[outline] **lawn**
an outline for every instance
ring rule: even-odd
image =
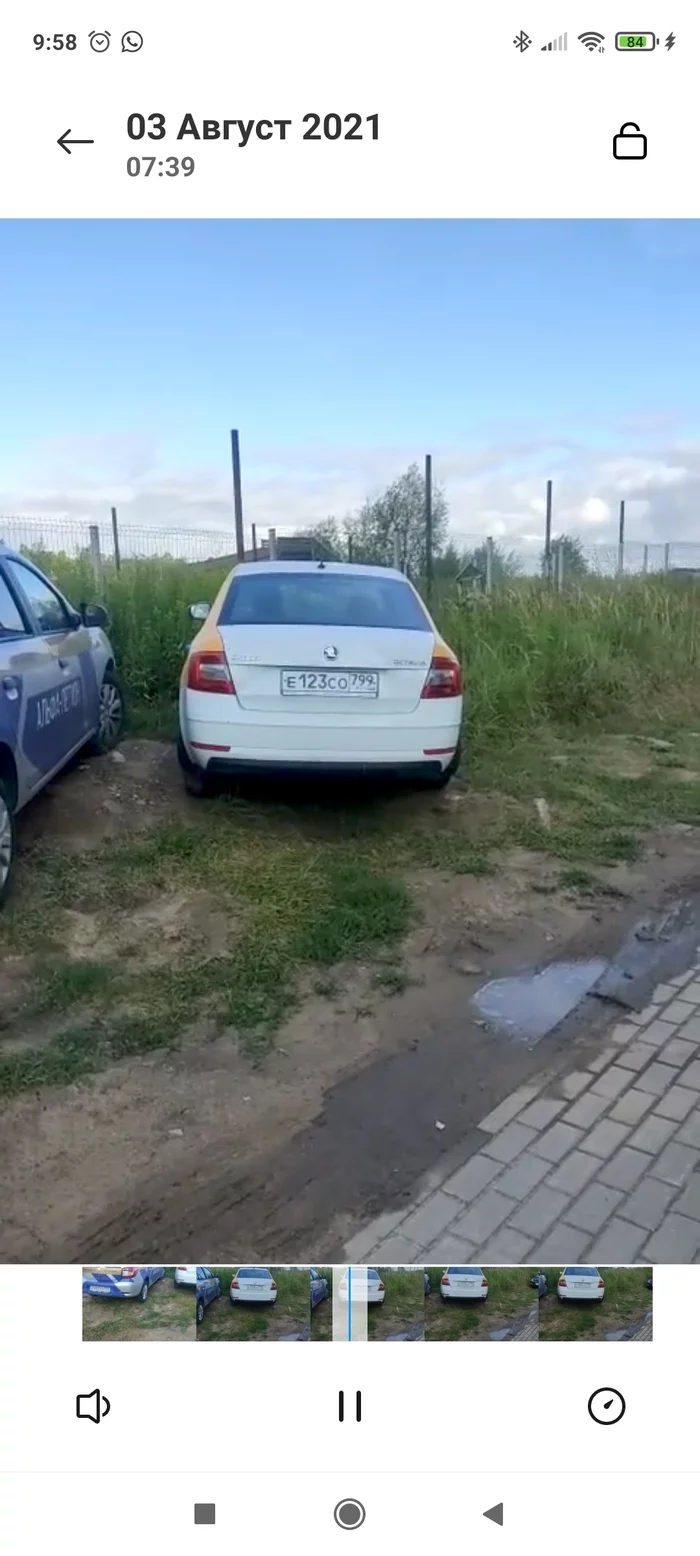
[[[603,1341],[607,1333],[618,1331],[639,1320],[652,1306],[652,1291],[646,1286],[652,1268],[639,1266],[624,1268],[601,1268],[600,1272],[605,1281],[605,1296],[602,1303],[560,1302],[556,1294],[556,1287],[561,1271],[561,1267],[544,1269],[551,1292],[540,1301],[540,1341]]]
[[[278,1341],[288,1335],[308,1332],[309,1320],[309,1281],[308,1270],[289,1270],[270,1266],[270,1271],[279,1288],[275,1304],[239,1303],[231,1304],[229,1296],[230,1285],[238,1267],[211,1267],[212,1273],[220,1278],[222,1295],[207,1307],[203,1320],[197,1331],[197,1341]]]
[[[263,1065],[284,1019],[309,996],[330,997],[353,963],[366,967],[371,988],[390,999],[409,985],[401,942],[419,918],[416,876],[498,876],[515,850],[548,858],[552,871],[537,889],[591,899],[615,891],[605,876],[610,866],[637,858],[644,831],[664,823],[700,824],[700,593],[653,577],[617,585],[601,580],[559,596],[533,581],[476,603],[451,597],[437,607],[438,623],[464,664],[468,715],[464,770],[445,795],[258,785],[202,803],[185,801],[177,773],[157,804],[149,788],[112,797],[123,769],[108,767],[107,799],[96,793],[94,812],[120,806],[121,822],[85,854],[56,835],[55,813],[91,791],[89,773],[60,778],[54,799],[36,801],[47,821],[44,835],[24,846],[14,892],[0,919],[0,960],[7,983],[0,1020],[0,1099],[47,1084],[72,1084],[122,1058],[174,1048],[193,1030],[228,1036],[255,1066]],[[132,730],[172,737],[177,679],[188,635],[187,600],[218,588],[218,574],[164,561],[125,563],[119,576],[107,565],[103,592],[131,705]],[[56,557],[42,560],[73,600],[94,593],[84,563]]]
[[[537,1300],[535,1290],[528,1285],[532,1272],[528,1267],[510,1268],[484,1268],[484,1273],[489,1283],[489,1294],[485,1302],[470,1300],[443,1300],[440,1294],[440,1284],[445,1266],[428,1268],[432,1290],[425,1298],[425,1328],[426,1340],[436,1341],[488,1340],[490,1331],[506,1328],[515,1321],[523,1321],[531,1312]]]
[[[424,1323],[424,1291],[423,1270],[402,1270],[377,1266],[377,1271],[385,1287],[385,1298],[382,1304],[368,1304],[368,1340],[387,1340],[392,1336],[409,1331],[414,1331]]]
[[[194,1293],[192,1289],[174,1287],[174,1267],[166,1267],[164,1276],[151,1289],[145,1303],[137,1299],[104,1299],[83,1295],[83,1340],[139,1341],[194,1340],[196,1327]]]

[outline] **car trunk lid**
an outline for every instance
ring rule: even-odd
[[[394,628],[245,625],[218,627],[239,703],[247,711],[276,714],[366,719],[413,712],[420,700],[435,647],[434,633],[426,626],[425,632]]]

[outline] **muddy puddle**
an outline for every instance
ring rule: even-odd
[[[474,993],[472,1003],[491,1032],[531,1046],[553,1031],[590,998],[607,1000],[632,1010],[644,1009],[656,984],[685,970],[700,946],[700,906],[695,900],[688,900],[636,922],[612,958],[600,957],[554,960],[541,967],[525,969],[511,976],[489,981]]]

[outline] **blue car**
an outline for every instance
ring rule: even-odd
[[[165,1272],[165,1266],[88,1266],[83,1269],[83,1294],[95,1298],[137,1298],[143,1302],[147,1300],[150,1288],[162,1278]]]
[[[203,1321],[205,1310],[210,1303],[221,1295],[221,1286],[219,1277],[213,1274],[210,1268],[203,1266],[196,1266],[196,1319],[198,1325]]]
[[[327,1278],[319,1273],[315,1268],[310,1268],[310,1306],[312,1311],[318,1304],[329,1296],[329,1283]]]
[[[31,560],[0,541],[0,903],[8,890],[16,853],[15,816],[87,743],[102,752],[114,747],[122,731],[125,700],[116,671],[113,650],[105,630],[108,624],[107,612],[100,605],[73,607]]]

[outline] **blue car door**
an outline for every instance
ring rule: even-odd
[[[20,684],[16,689],[22,706],[19,736],[21,754],[28,766],[30,789],[65,761],[97,727],[99,691],[91,653],[89,631],[49,582],[29,564],[12,557],[3,557],[2,568],[22,611],[29,615],[34,631],[27,647],[25,663],[18,667]]]

